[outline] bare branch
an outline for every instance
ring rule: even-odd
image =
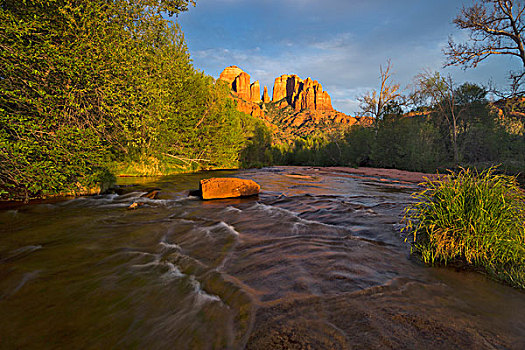
[[[381,119],[384,115],[389,105],[395,102],[398,102],[401,96],[399,91],[400,85],[398,84],[392,84],[390,81],[393,75],[391,71],[392,67],[391,61],[388,59],[386,67],[380,66],[380,77],[381,83],[379,92],[372,91],[357,99],[360,103],[361,112],[365,115],[371,116],[377,119]]]
[[[525,12],[525,4],[518,0],[479,0],[470,7],[464,7],[454,22],[458,28],[469,31],[471,43],[462,43],[456,44],[450,37],[447,49],[444,50],[447,60],[446,66],[456,65],[465,68],[476,67],[480,62],[493,55],[512,55],[520,58],[525,69],[525,48],[523,40],[523,35],[525,28],[522,17]]]
[[[211,162],[211,160],[203,159],[198,159],[200,158],[194,159],[186,158],[173,155],[166,153],[161,153],[164,155],[178,160],[182,161],[187,164],[193,163],[204,162]]]

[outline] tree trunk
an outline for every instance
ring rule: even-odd
[[[459,161],[459,153],[457,143],[457,125],[456,120],[453,116],[453,123],[452,138],[454,157],[454,164],[457,165],[458,165]]]

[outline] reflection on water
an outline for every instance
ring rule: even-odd
[[[255,349],[308,348],[320,349],[425,347],[525,348],[525,294],[494,282],[479,274],[443,269],[426,268],[409,256],[409,250],[399,233],[403,206],[410,202],[411,185],[349,176],[306,168],[272,168],[259,170],[175,176],[155,179],[148,183],[126,188],[126,194],[114,194],[0,211],[0,348],[56,348]],[[188,190],[196,187],[201,177],[236,176],[253,179],[263,186],[261,196],[254,198],[203,202],[186,194]],[[160,199],[141,198],[147,188],[161,188]],[[134,201],[145,203],[137,211],[125,209]]]

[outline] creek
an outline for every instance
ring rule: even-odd
[[[254,170],[213,172],[145,179],[139,184],[125,188],[125,192],[0,210],[0,348],[100,349],[111,348],[186,349],[271,349],[428,348],[525,349],[525,293],[493,281],[479,273],[448,268],[428,268],[410,255],[410,249],[401,234],[403,210],[411,201],[410,195],[418,185],[377,178],[355,176],[322,168],[276,167]],[[253,198],[204,201],[187,195],[201,178],[229,176],[253,179],[262,186],[261,195]],[[158,199],[140,198],[150,187],[162,190]],[[135,201],[145,204],[135,210],[126,210]],[[139,179],[123,179],[136,184]]]

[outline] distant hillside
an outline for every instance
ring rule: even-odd
[[[275,142],[279,143],[291,141],[295,138],[335,131],[355,124],[370,125],[372,119],[365,117],[353,117],[333,109],[330,96],[322,87],[320,83],[309,78],[304,80],[296,75],[283,75],[275,79],[272,99],[269,98],[267,85],[261,94],[259,81],[251,83],[249,75],[237,66],[230,66],[223,71],[219,78],[229,84],[232,92],[232,96],[237,102],[238,110],[263,120],[273,132]]]

